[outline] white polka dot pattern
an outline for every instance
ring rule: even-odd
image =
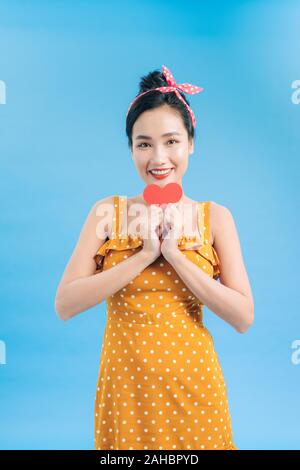
[[[203,304],[194,296],[164,257],[160,256],[129,283],[107,299],[107,319],[101,353],[95,400],[94,435],[96,449],[131,450],[143,449],[170,450],[194,449],[237,450],[233,441],[226,386],[212,336],[203,323]],[[203,245],[199,248],[197,238],[182,237],[178,245],[187,257],[211,277],[219,271],[219,260],[209,241],[208,201],[199,203],[198,221],[204,230]],[[100,264],[102,270],[109,269],[142,248],[142,240],[138,237],[119,237],[120,217],[124,210],[124,199],[115,195],[116,215],[113,228],[114,238],[99,248],[94,260],[105,259]]]
[[[162,65],[162,71],[164,75],[169,86],[157,87],[146,91],[142,93],[135,97],[130,104],[128,108],[126,116],[127,116],[132,105],[138,98],[147,93],[154,90],[158,90],[163,93],[174,92],[177,96],[183,103],[186,107],[191,116],[192,124],[195,129],[196,125],[196,119],[194,113],[191,108],[186,102],[178,91],[179,90],[185,93],[190,94],[195,94],[203,91],[203,88],[198,86],[189,84],[190,83],[177,84],[172,74],[168,68],[164,65]]]

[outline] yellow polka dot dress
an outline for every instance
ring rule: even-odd
[[[238,450],[233,441],[226,386],[212,336],[203,323],[203,305],[186,286],[171,265],[161,255],[128,284],[107,299],[106,322],[101,353],[94,408],[94,447],[98,450]],[[94,256],[98,272],[109,269],[142,249],[143,238],[119,233],[120,219],[126,212],[126,196],[114,196],[115,214],[111,238],[102,245]],[[209,201],[197,203],[199,231],[203,238],[182,236],[178,241],[178,246],[186,257],[213,278],[217,278],[220,273],[218,255],[209,240]]]

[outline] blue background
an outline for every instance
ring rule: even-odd
[[[105,302],[65,322],[59,320],[54,309],[55,292],[65,266],[74,248],[83,223],[92,205],[107,195],[125,194],[129,197],[142,192],[144,185],[135,170],[125,136],[125,115],[129,104],[136,94],[140,77],[164,64],[170,69],[178,83],[187,82],[204,87],[204,92],[188,97],[197,119],[195,150],[183,182],[184,193],[196,200],[212,200],[229,208],[235,219],[255,302],[255,321],[246,334],[240,334],[205,307],[203,319],[213,335],[227,385],[234,441],[239,449],[300,449],[299,365],[292,362],[292,342],[300,338],[299,290],[299,152],[300,106],[292,103],[292,82],[300,77],[300,4],[296,1],[135,1],[126,2],[2,0],[0,7],[0,79],[6,84],[6,104],[0,105],[1,206],[1,323],[0,338],[6,346],[6,364],[0,365],[0,445],[2,449],[93,449],[93,411],[100,352],[105,322]]]

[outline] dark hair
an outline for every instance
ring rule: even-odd
[[[186,107],[176,95],[175,92],[171,92],[163,93],[158,90],[154,90],[151,92],[147,93],[136,100],[132,105],[127,116],[126,123],[126,132],[128,140],[128,146],[132,149],[132,132],[133,126],[138,117],[146,110],[158,108],[166,104],[180,113],[182,117],[183,123],[187,131],[189,139],[194,138],[194,128],[192,124],[191,116]],[[162,72],[158,70],[154,70],[154,71],[145,76],[141,77],[138,95],[143,92],[158,87],[165,86],[169,86]],[[179,90],[178,91],[181,95],[187,104],[190,105],[183,92]]]

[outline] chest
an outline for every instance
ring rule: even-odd
[[[115,233],[125,237],[128,236],[139,236],[143,237],[150,225],[151,221],[151,213],[149,209],[142,204],[131,204],[125,199],[125,203],[117,206],[110,220],[109,227],[109,238],[113,238]],[[202,203],[198,202],[193,204],[185,205],[178,208],[180,216],[177,220],[181,226],[183,235],[194,237],[201,239],[201,232],[205,226],[206,231],[206,236],[209,236],[210,243],[213,244],[213,229],[209,221],[209,214],[204,211]]]

